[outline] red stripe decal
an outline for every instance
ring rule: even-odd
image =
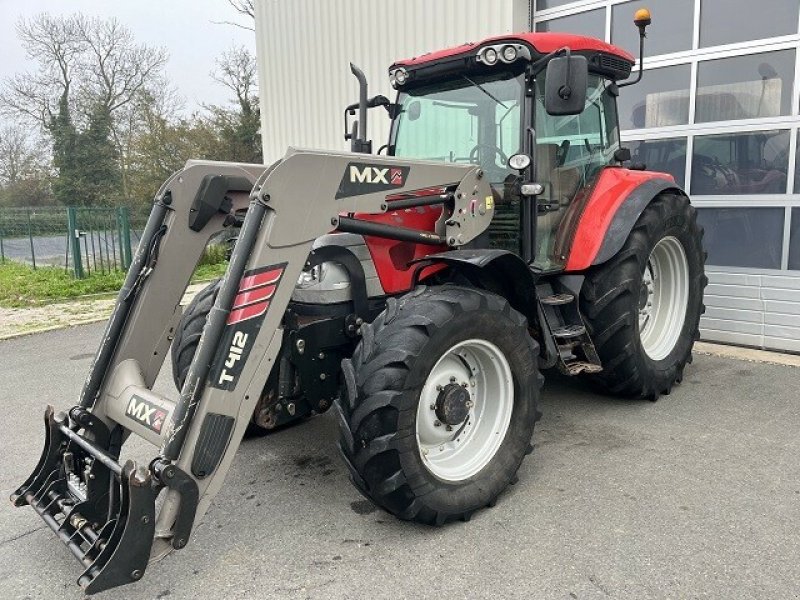
[[[260,315],[264,314],[269,306],[269,301],[265,301],[258,303],[249,305],[232,311],[227,320],[227,325],[231,325],[260,316]]]
[[[232,309],[234,310],[253,303],[264,300],[269,300],[275,292],[276,286],[274,285],[268,285],[246,291],[239,292],[235,298]]]
[[[257,287],[269,284],[273,284],[277,282],[281,276],[283,271],[282,267],[254,275],[243,277],[241,281],[239,291],[245,291]]]

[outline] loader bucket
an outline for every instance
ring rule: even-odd
[[[74,419],[62,413],[56,415],[52,406],[48,406],[45,415],[45,446],[37,466],[26,482],[11,495],[11,502],[16,506],[30,505],[83,565],[84,570],[77,582],[88,595],[136,581],[141,578],[148,563],[155,525],[155,500],[157,491],[147,471],[139,468],[131,460],[121,466],[98,442],[108,444],[107,428],[87,412],[73,409]]]

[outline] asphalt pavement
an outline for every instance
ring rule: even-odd
[[[350,484],[335,449],[335,422],[329,413],[290,429],[243,443],[224,487],[186,548],[149,567],[141,582],[94,596],[99,599],[360,598],[523,598],[527,599],[658,598],[800,598],[800,368],[697,355],[682,385],[657,402],[632,402],[594,395],[579,382],[550,376],[544,390],[543,417],[534,436],[536,451],[523,463],[518,483],[502,495],[496,507],[476,513],[471,522],[432,528],[400,522],[366,502]],[[2,433],[0,437],[0,492],[5,498],[28,474],[42,450],[42,411],[48,402],[64,409],[76,400],[103,328],[97,324],[0,342]],[[0,503],[0,598],[82,598],[76,583],[80,565],[30,509],[12,509],[5,500]],[[158,388],[173,394],[170,373],[161,373]],[[134,452],[144,458],[152,450],[140,441]]]

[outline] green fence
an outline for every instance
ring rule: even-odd
[[[132,250],[138,242],[138,234],[144,221],[137,214],[132,225],[130,210],[126,207],[43,207],[39,208],[0,208],[0,259],[24,262],[36,268],[42,266],[61,266],[80,279],[93,272],[107,272],[117,269],[127,269],[131,263]]]

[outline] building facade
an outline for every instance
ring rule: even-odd
[[[647,37],[644,81],[623,90],[620,97],[620,133],[636,159],[651,169],[668,171],[689,191],[705,230],[709,283],[701,332],[705,340],[800,352],[800,157],[797,150],[800,133],[800,0],[563,0],[339,0],[259,0],[257,26],[265,158],[278,159],[289,145],[345,150],[342,109],[357,99],[357,87],[347,65],[351,60],[363,68],[371,84],[370,93],[392,96],[385,69],[396,59],[500,33],[526,30],[570,32],[598,37],[638,54],[637,30],[631,22],[636,9],[647,6],[654,19]],[[370,135],[378,146],[388,135],[388,118],[371,110]]]
[[[637,31],[631,20],[636,9],[647,6],[654,16],[646,44],[645,74],[641,83],[621,90],[620,121],[622,137],[638,161],[653,169],[671,172],[691,195],[705,230],[709,283],[705,299],[707,310],[700,327],[703,339],[800,352],[800,158],[797,151],[800,120],[800,0],[583,0],[535,0],[532,26],[538,31],[567,31],[598,37],[638,54]]]

